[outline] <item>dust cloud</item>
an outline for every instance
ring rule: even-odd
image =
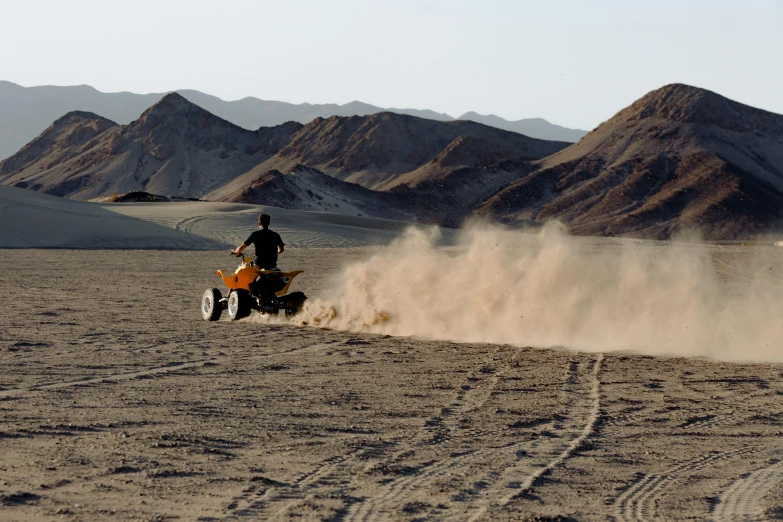
[[[440,231],[411,228],[389,247],[367,259],[347,266],[335,281],[329,300],[311,298],[299,318],[299,323],[338,329],[467,342],[486,342],[595,351],[625,350],[650,354],[709,357],[726,360],[783,362],[783,284],[780,251],[772,247],[714,246],[689,242],[648,242],[570,236],[561,225],[552,222],[536,232],[512,231],[480,223],[461,231],[455,246],[439,247]]]

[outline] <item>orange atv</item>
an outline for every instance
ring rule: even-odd
[[[233,272],[218,270],[216,275],[222,278],[229,291],[227,297],[223,297],[219,289],[211,288],[205,291],[202,298],[202,316],[204,320],[215,321],[219,319],[223,310],[227,308],[229,319],[236,320],[248,316],[252,310],[257,310],[266,315],[278,315],[280,310],[284,310],[286,317],[290,318],[300,311],[306,299],[305,293],[299,292],[286,294],[293,279],[304,271],[282,272],[278,270],[263,270],[253,264],[253,258],[242,256],[242,264]]]

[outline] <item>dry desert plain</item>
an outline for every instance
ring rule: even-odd
[[[459,342],[292,324],[253,316],[241,321],[203,322],[198,309],[201,291],[215,283],[214,270],[236,265],[222,250],[105,250],[54,249],[0,249],[0,285],[4,296],[0,319],[0,520],[335,520],[758,520],[783,518],[783,365],[769,362],[730,362],[701,357],[654,356],[631,352],[530,347],[523,343]],[[384,249],[359,240],[364,232],[333,228],[334,236],[357,241],[341,248],[310,244],[313,237],[292,226],[285,229],[294,240],[281,258],[281,267],[305,269],[295,284],[312,298],[329,298],[331,278],[347,264],[373,256]],[[755,247],[728,247],[719,269],[728,289],[739,277]],[[157,213],[156,222],[177,231],[162,215],[177,207],[123,206],[123,213]],[[770,285],[781,285],[780,263],[765,274]],[[17,242],[30,220],[13,222]],[[76,220],[85,207],[77,208],[67,218]]]

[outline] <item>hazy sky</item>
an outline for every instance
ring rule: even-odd
[[[26,86],[89,84],[102,91],[160,92],[189,87],[230,100],[247,96],[298,103],[342,103],[358,100],[384,107],[427,108],[457,116],[469,110],[500,115],[507,119],[542,117],[561,125],[590,129],[647,92],[668,83],[679,82],[704,87],[747,104],[783,114],[783,0],[586,1],[398,0],[246,0],[200,1],[137,0],[118,2],[106,0],[0,0],[0,78]]]

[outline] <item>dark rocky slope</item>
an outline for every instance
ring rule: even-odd
[[[393,194],[370,190],[360,186],[333,178],[313,168],[298,165],[285,174],[275,169],[261,173],[248,185],[224,197],[221,201],[248,203],[300,210],[321,211],[353,215],[379,217],[393,219],[415,221],[417,216],[406,203],[406,199]]]
[[[262,166],[266,170],[273,168],[284,170],[298,164],[308,165],[339,179],[359,184],[367,188],[391,188],[400,176],[420,169],[448,154],[450,149],[460,148],[459,141],[473,143],[473,151],[486,149],[488,153],[470,154],[456,152],[446,161],[441,158],[439,172],[472,166],[486,167],[501,160],[514,159],[530,160],[542,158],[567,147],[569,143],[539,140],[469,121],[441,122],[386,112],[363,117],[336,117],[315,120],[302,128],[281,151]],[[421,171],[416,178],[418,183],[429,176]],[[474,146],[477,141],[482,147]]]
[[[780,229],[783,199],[783,116],[743,105],[706,90],[675,84],[653,91],[600,126],[576,144],[539,162],[534,172],[511,183],[477,208],[474,214],[490,216],[509,224],[539,223],[549,219],[563,220],[575,233],[597,235],[630,235],[665,239],[682,231],[696,229],[710,239],[743,238]]]

